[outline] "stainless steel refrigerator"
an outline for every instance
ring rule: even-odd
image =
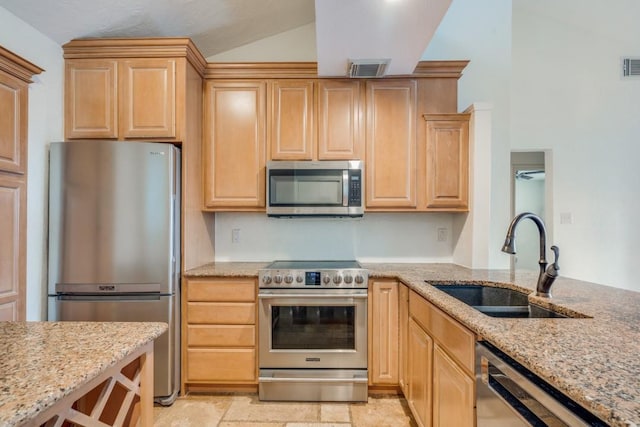
[[[173,403],[179,390],[180,342],[180,150],[171,144],[140,142],[102,141],[69,141],[50,145],[48,320],[77,321],[161,321],[169,324],[169,330],[155,341],[154,356],[154,392],[156,401],[166,405]]]

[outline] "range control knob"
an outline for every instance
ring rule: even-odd
[[[298,283],[302,283],[304,281],[304,277],[300,275],[296,277],[296,282]]]
[[[338,275],[337,275],[333,277],[333,280],[334,284],[338,285],[339,284],[342,282],[342,276]]]
[[[331,280],[331,278],[327,275],[325,275],[322,279],[323,283],[328,285]]]
[[[262,280],[263,284],[267,284],[267,285],[271,283],[272,281],[272,280],[271,276],[267,275],[264,275],[262,278]]]
[[[279,275],[274,276],[273,279],[274,283],[279,284],[282,282],[282,276],[278,274]]]
[[[288,274],[284,279],[285,283],[290,284],[293,282],[294,278],[291,274]]]
[[[358,284],[362,284],[364,282],[364,278],[361,274],[357,274],[355,277],[355,282]]]
[[[346,274],[344,277],[344,282],[347,284],[351,284],[353,282],[353,278],[350,274]]]

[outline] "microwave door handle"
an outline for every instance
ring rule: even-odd
[[[349,170],[345,169],[344,171],[343,169],[343,177],[342,181],[343,185],[342,204],[344,207],[348,206],[349,183]]]

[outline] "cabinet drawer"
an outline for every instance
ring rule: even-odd
[[[246,302],[255,301],[255,282],[252,280],[188,280],[187,285],[187,301],[194,301],[229,302]]]
[[[475,335],[449,316],[431,304],[415,292],[411,290],[409,301],[409,308],[410,314],[444,349],[471,375],[474,371],[474,357]]]
[[[189,325],[187,328],[187,345],[201,347],[250,347],[255,346],[255,326],[251,325]]]
[[[192,324],[234,324],[251,325],[255,324],[256,308],[255,303],[218,303],[196,302],[189,302],[187,305],[187,323]]]
[[[217,382],[221,381],[232,382],[243,381],[252,382],[256,382],[256,353],[254,349],[187,349],[186,371],[187,381],[196,381]]]

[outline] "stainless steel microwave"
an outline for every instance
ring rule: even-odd
[[[335,216],[358,217],[363,216],[364,208],[364,201],[363,162],[359,160],[347,161],[268,161],[266,175],[267,215],[272,216]]]

